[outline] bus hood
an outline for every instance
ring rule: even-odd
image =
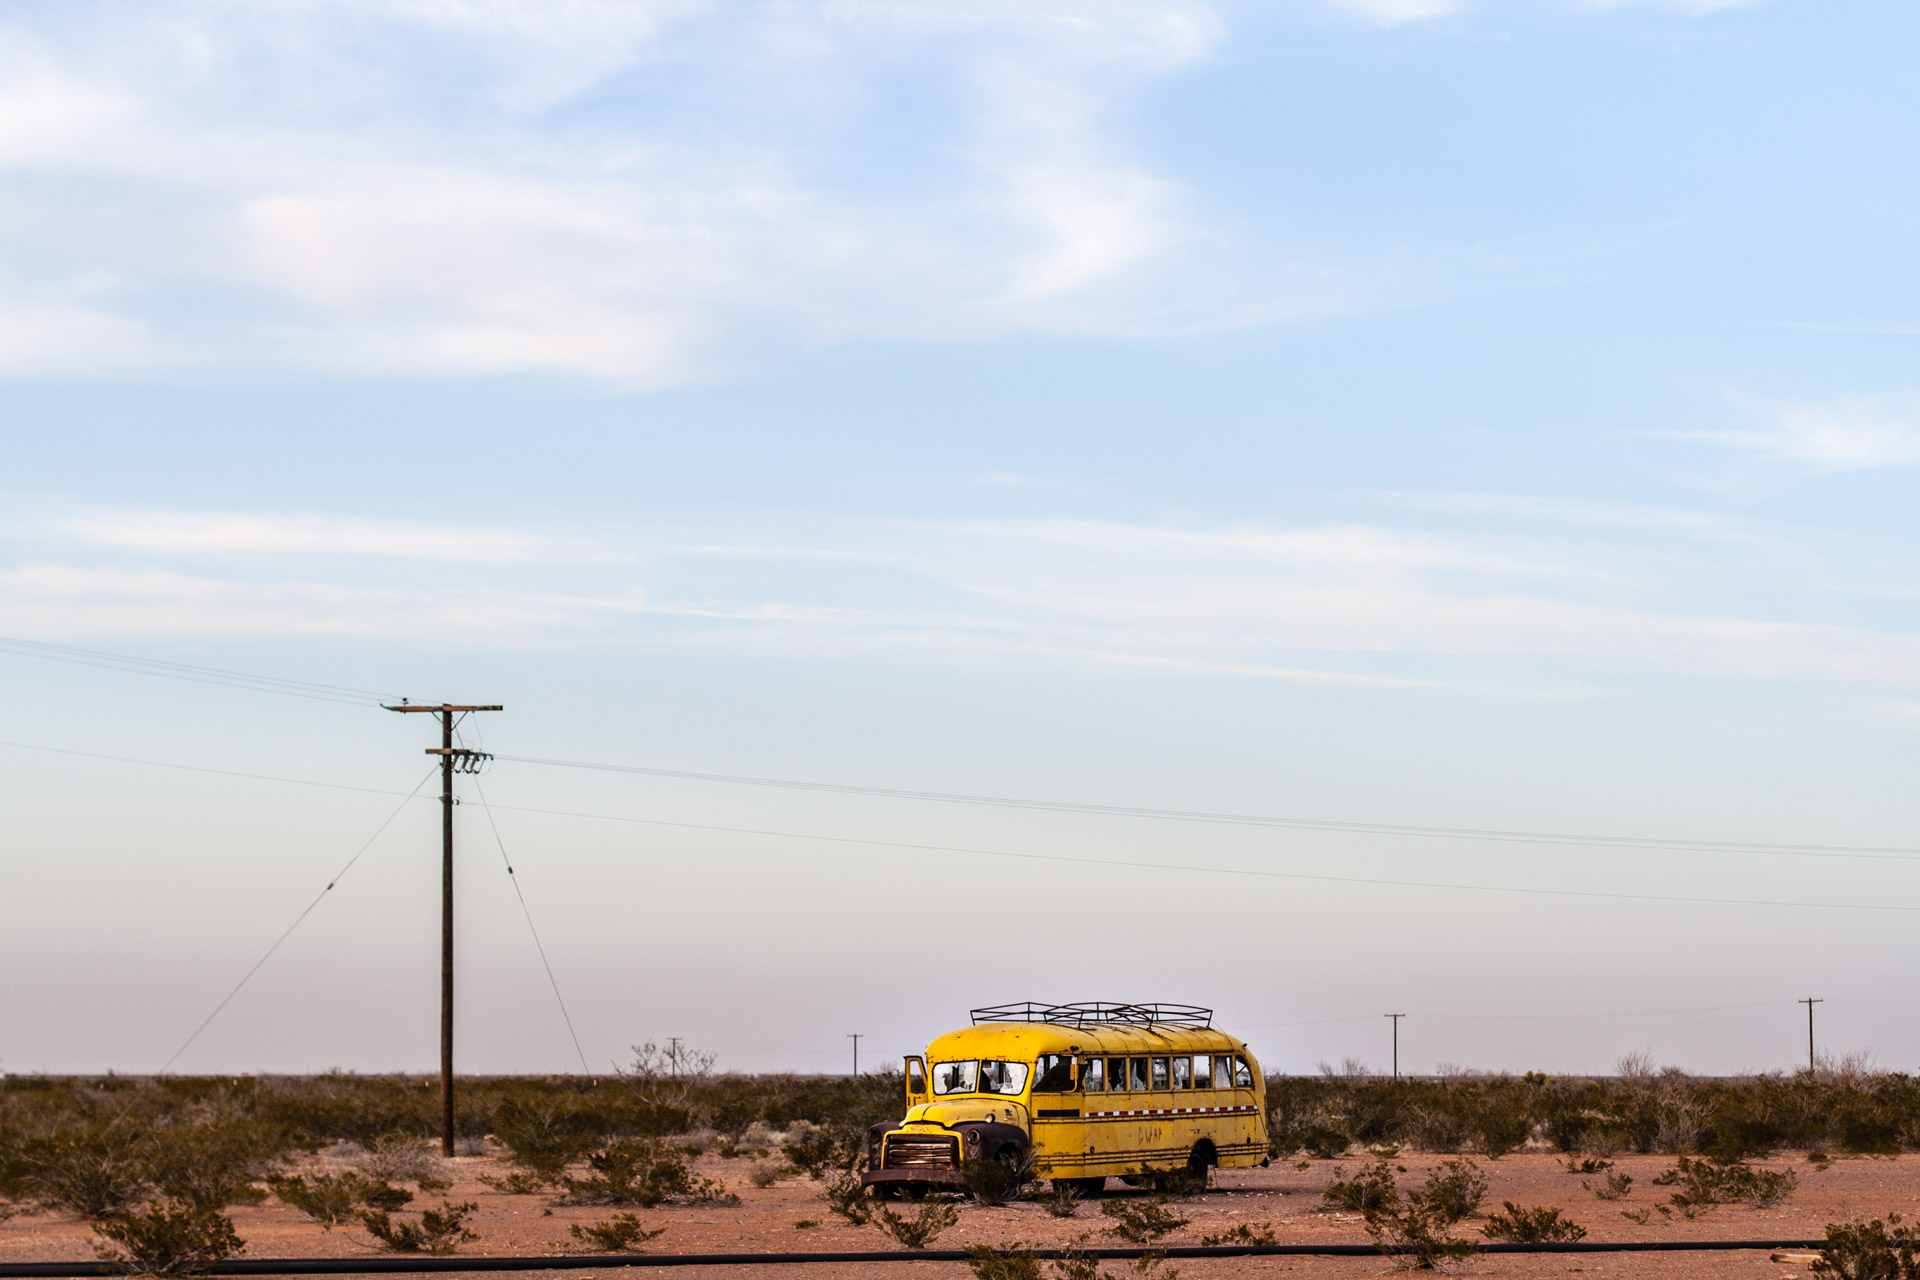
[[[1012,1101],[971,1097],[919,1104],[908,1110],[903,1124],[926,1123],[950,1128],[967,1123],[1003,1123],[1027,1127],[1027,1118],[1024,1107]]]

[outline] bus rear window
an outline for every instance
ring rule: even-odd
[[[1028,1064],[997,1060],[981,1061],[981,1092],[1009,1095],[1018,1095],[1024,1091],[1029,1071]]]
[[[933,1091],[935,1095],[961,1094],[977,1092],[978,1063],[971,1061],[935,1064],[932,1071]]]

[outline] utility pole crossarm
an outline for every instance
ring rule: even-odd
[[[431,713],[438,714],[448,712],[459,713],[501,711],[505,709],[501,704],[482,705],[434,704],[418,704],[404,703],[399,705],[381,704],[383,708],[391,711],[405,713]]]

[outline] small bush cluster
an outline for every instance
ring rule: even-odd
[[[363,1210],[360,1215],[361,1223],[380,1245],[389,1251],[405,1253],[453,1254],[459,1244],[480,1238],[467,1225],[468,1219],[479,1208],[475,1202],[443,1203],[440,1208],[424,1210],[415,1220],[395,1220],[389,1211],[373,1209]]]
[[[1148,1245],[1186,1225],[1189,1221],[1168,1210],[1165,1196],[1154,1195],[1143,1199],[1116,1199],[1104,1201],[1101,1207],[1102,1215],[1113,1221],[1109,1234],[1134,1245]]]
[[[1481,1230],[1489,1239],[1519,1243],[1572,1242],[1584,1239],[1587,1233],[1585,1228],[1564,1218],[1558,1207],[1523,1208],[1510,1201],[1503,1201],[1503,1212],[1490,1215]]]
[[[1816,1275],[1833,1277],[1837,1280],[1920,1280],[1920,1227],[1904,1225],[1900,1214],[1892,1213],[1883,1221],[1879,1219],[1843,1224],[1829,1224],[1825,1231],[1825,1242],[1819,1256],[1809,1268]]]
[[[922,1201],[916,1214],[910,1217],[904,1216],[885,1206],[878,1206],[871,1211],[871,1221],[904,1247],[915,1250],[926,1248],[940,1233],[958,1222],[959,1214],[951,1200],[938,1194],[930,1194]]]
[[[138,1211],[126,1212],[97,1223],[94,1230],[112,1244],[96,1246],[96,1253],[103,1263],[131,1275],[174,1276],[196,1274],[245,1250],[231,1220],[216,1208],[185,1202],[159,1202]]]
[[[569,1231],[574,1239],[589,1247],[605,1252],[613,1253],[637,1251],[638,1246],[664,1233],[667,1228],[646,1229],[636,1215],[630,1212],[613,1215],[607,1219],[588,1224],[570,1224]]]

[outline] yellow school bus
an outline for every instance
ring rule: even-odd
[[[1036,1174],[1085,1192],[1098,1192],[1112,1176],[1131,1178],[1153,1171],[1263,1165],[1269,1162],[1264,1083],[1258,1064],[1241,1040],[1212,1027],[1212,1010],[1185,1005],[1092,1003],[1050,1006],[1030,1002],[972,1010],[972,1026],[943,1035],[905,1062],[907,1114],[897,1126],[876,1125],[869,1131],[865,1183],[877,1196],[965,1186],[969,1162],[999,1159],[1014,1164],[1030,1158]]]

